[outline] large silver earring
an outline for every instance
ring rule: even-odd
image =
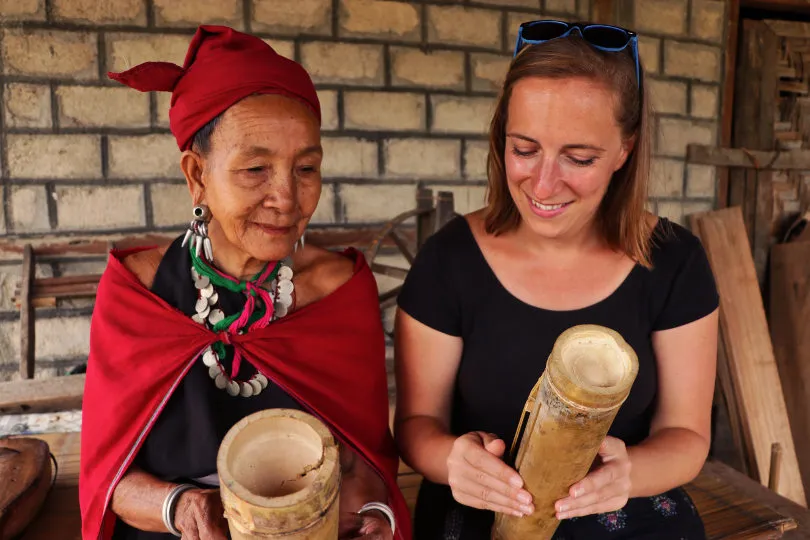
[[[191,222],[181,245],[183,247],[191,240],[193,248],[198,258],[204,252],[205,257],[209,262],[213,261],[212,245],[208,235],[207,226],[212,217],[209,209],[205,204],[194,205],[193,212],[194,218]]]

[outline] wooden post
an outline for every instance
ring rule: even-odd
[[[733,147],[754,150],[774,150],[774,126],[778,93],[778,37],[763,21],[743,20],[742,25],[742,39],[736,76],[734,98],[734,126],[731,143]],[[744,221],[751,245],[760,288],[763,288],[770,241],[769,237],[773,200],[771,173],[750,169],[729,171],[728,206],[738,206],[742,208]]]
[[[427,239],[434,231],[434,219],[435,217],[433,212],[420,214],[417,218],[417,233],[416,237],[417,247],[417,252],[421,249]],[[417,210],[425,211],[433,209],[433,194],[432,190],[420,186],[417,189]]]
[[[728,16],[726,25],[725,58],[725,70],[722,91],[722,110],[720,144],[728,147],[732,141],[732,133],[734,114],[735,76],[736,78],[740,11],[740,0],[731,0],[728,4]],[[719,169],[717,173],[718,183],[716,208],[723,208],[728,206],[729,188],[728,190],[729,174],[729,169]]]
[[[33,250],[29,243],[24,246],[21,280],[20,311],[20,375],[22,379],[33,379],[35,370],[35,320],[33,310],[32,296],[35,265]]]
[[[778,492],[779,486],[779,481],[782,459],[782,448],[779,442],[772,443],[771,452],[771,456],[768,487],[773,491]]]
[[[455,214],[454,207],[454,197],[452,192],[440,191],[438,194],[438,200],[436,206],[436,215],[434,223],[434,232],[436,232],[440,229],[453,218]]]

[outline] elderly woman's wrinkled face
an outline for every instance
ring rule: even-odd
[[[216,258],[219,249],[234,247],[256,260],[265,261],[278,260],[290,254],[295,243],[303,233],[317,206],[321,190],[321,166],[322,154],[319,125],[315,116],[305,105],[294,99],[276,95],[256,95],[240,101],[225,112],[213,132],[209,151],[202,159],[202,192],[191,196],[208,205],[216,223],[231,246],[214,245]]]
[[[611,91],[596,82],[582,78],[551,79],[543,78],[526,78],[515,84],[509,104],[504,161],[509,190],[524,223],[535,233],[548,238],[564,238],[583,231],[591,225],[614,172],[623,166],[628,154],[629,146],[623,139],[615,114],[616,101]]]

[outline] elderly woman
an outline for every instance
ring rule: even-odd
[[[396,484],[397,456],[389,429],[383,335],[374,279],[362,257],[355,249],[336,254],[304,243],[304,231],[317,206],[321,188],[320,108],[313,84],[301,66],[278,55],[262,40],[222,26],[201,26],[193,38],[183,67],[161,62],[146,63],[110,77],[141,91],[172,91],[170,126],[182,153],[180,163],[190,191],[193,220],[188,231],[166,247],[113,253],[101,282],[92,325],[84,410],[80,488],[84,539],[225,539],[228,534],[218,490],[216,458],[219,445],[229,428],[249,414],[269,408],[303,409],[321,418],[341,443],[341,538],[410,539],[408,511]]]
[[[718,295],[702,245],[688,230],[645,211],[651,145],[650,118],[635,34],[622,28],[537,20],[521,25],[516,50],[491,124],[488,203],[485,209],[454,219],[428,241],[417,257],[400,296],[396,330],[398,403],[395,433],[403,458],[426,477],[417,501],[414,535],[421,540],[448,538],[468,540],[488,539],[495,511],[525,516],[536,510],[519,474],[503,462],[506,441],[512,441],[526,399],[542,372],[557,337],[571,326],[591,323],[616,329],[635,350],[640,364],[636,382],[602,445],[592,471],[556,503],[557,539],[698,539],[705,536],[701,521],[681,485],[696,477],[709,451],[711,406],[715,375]]]

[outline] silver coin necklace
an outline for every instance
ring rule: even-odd
[[[222,364],[226,354],[226,344],[219,342],[206,348],[201,355],[201,361],[208,369],[208,373],[217,388],[225,391],[232,396],[241,396],[246,398],[260,394],[269,384],[268,379],[258,371],[247,380],[238,380],[230,375]],[[258,285],[268,294],[253,295],[270,301],[270,305],[264,307],[273,310],[271,321],[277,320],[287,315],[293,303],[294,285],[292,279],[294,275],[288,258],[279,263],[274,280]],[[215,326],[227,318],[219,305],[219,295],[209,277],[200,274],[192,264],[191,275],[197,294],[195,313],[192,317],[193,322],[204,325],[213,331]],[[241,328],[238,333],[244,333],[245,329]]]

